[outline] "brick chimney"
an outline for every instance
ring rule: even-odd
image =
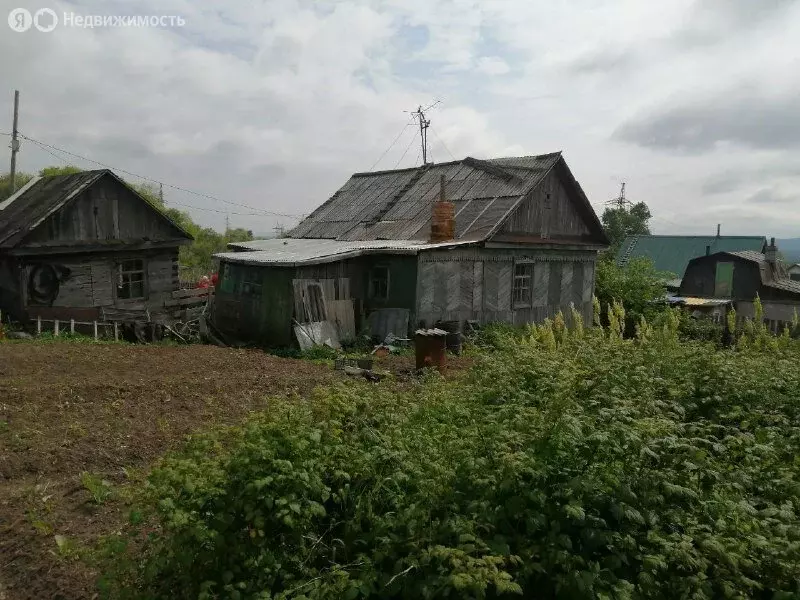
[[[774,237],[770,239],[770,242],[765,251],[765,258],[768,263],[773,266],[777,265],[778,257],[778,250],[775,244],[775,239]]]
[[[454,239],[455,235],[455,204],[451,202],[446,201],[445,176],[442,174],[440,182],[440,199],[433,204],[431,230],[429,239],[431,243],[436,243],[449,241]]]

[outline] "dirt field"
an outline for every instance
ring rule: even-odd
[[[65,536],[69,544],[89,544],[123,520],[122,507],[110,502],[95,508],[79,477],[84,470],[115,483],[123,483],[132,469],[142,469],[193,431],[212,423],[237,423],[250,411],[263,407],[268,396],[298,393],[304,395],[317,385],[330,382],[339,376],[330,368],[302,361],[275,358],[258,351],[231,350],[207,346],[177,347],[154,347],[68,343],[0,343],[0,587],[0,599],[89,598],[93,596],[94,574],[59,550],[55,535]]]
[[[97,506],[80,477],[85,471],[118,487],[148,467],[158,457],[181,442],[187,433],[207,426],[240,422],[249,412],[263,408],[269,398],[278,395],[307,395],[316,385],[332,383],[343,376],[329,366],[269,356],[260,351],[225,349],[209,346],[170,347],[54,342],[0,344],[0,600],[93,598],[97,574],[75,557],[74,548],[92,547],[100,536],[115,531],[128,516],[124,501],[114,498]],[[414,360],[409,357],[387,357],[379,365],[402,377],[411,376]],[[452,359],[451,373],[470,365],[470,359]]]

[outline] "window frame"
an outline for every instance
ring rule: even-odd
[[[512,284],[511,293],[512,309],[530,308],[532,304],[533,274],[534,268],[534,262],[530,261],[515,261],[512,270]],[[518,269],[523,269],[522,273],[518,272]]]
[[[125,302],[134,301],[147,300],[149,295],[148,278],[148,264],[146,258],[130,258],[119,260],[115,264],[115,282],[114,291],[116,300]],[[131,295],[132,285],[141,283],[141,295]],[[126,263],[140,263],[140,268],[126,268]],[[122,290],[127,286],[128,292],[127,296],[121,294]],[[141,275],[141,279],[132,279],[131,275]]]
[[[390,281],[390,267],[387,265],[381,264],[379,265],[373,265],[370,269],[368,283],[368,297],[370,300],[385,301],[389,299]],[[376,294],[375,283],[384,284],[383,294]],[[379,270],[385,271],[385,282],[383,278],[376,278],[375,273]]]

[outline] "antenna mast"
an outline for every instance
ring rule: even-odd
[[[424,111],[429,109],[430,107],[423,109],[421,104],[416,111],[411,114],[417,119],[418,119],[419,123],[420,132],[422,148],[422,154],[423,166],[428,164],[427,157],[427,130],[430,124],[430,120],[426,118]]]

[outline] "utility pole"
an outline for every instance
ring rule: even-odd
[[[416,111],[411,114],[418,119],[419,123],[422,148],[422,154],[423,166],[428,164],[427,157],[427,130],[430,124],[430,120],[426,119],[424,111],[421,104]]]
[[[226,212],[225,225],[225,233],[227,234],[230,229],[230,225],[229,216]]]
[[[277,239],[278,238],[282,238],[284,234],[284,229],[283,224],[279,223],[272,229],[275,231]]]
[[[626,199],[625,193],[626,183],[622,181],[620,193],[618,197],[613,199],[606,202],[607,205],[611,205],[615,208],[620,209],[625,209],[627,206],[633,204]]]
[[[19,98],[19,91],[15,89],[14,96],[14,101],[13,124],[12,131],[11,152],[10,175],[10,187],[12,195],[16,190],[16,183],[15,179],[16,169],[16,156],[20,146],[18,138],[18,120]]]
[[[159,198],[162,205],[163,207],[164,203],[163,186],[163,185],[164,184],[159,184]]]

